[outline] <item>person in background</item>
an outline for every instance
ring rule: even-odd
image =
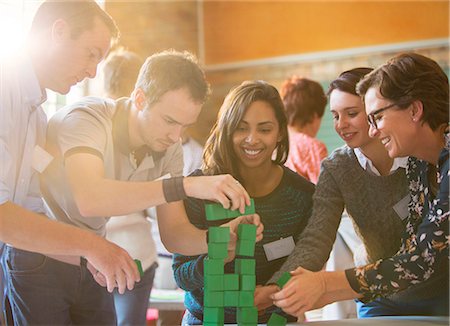
[[[268,255],[263,246],[274,247],[279,246],[294,247],[294,241],[304,228],[311,213],[314,185],[283,165],[288,155],[289,144],[286,118],[283,111],[283,104],[276,88],[263,81],[246,81],[229,92],[219,112],[218,119],[206,143],[202,170],[195,171],[192,175],[198,176],[230,173],[246,188],[255,202],[256,213],[259,214],[264,225],[264,239],[256,244],[255,252],[256,268],[256,285],[263,285],[285,260],[289,252],[278,250],[274,256]],[[183,319],[183,325],[195,325],[202,324],[203,314],[203,296],[204,292],[203,263],[207,255],[193,256],[185,256],[175,253],[173,264],[174,276],[178,285],[186,291],[185,304],[187,310]],[[204,201],[188,197],[185,201],[186,210],[190,221],[199,228],[206,229],[210,226],[217,226],[219,221],[207,221],[204,209]],[[225,323],[236,323],[236,309],[226,307],[225,312]],[[275,307],[260,312],[259,323],[266,323],[273,311],[283,313]],[[234,256],[229,255],[226,260],[225,273],[234,273]],[[283,314],[292,322],[297,318]],[[257,290],[255,294],[255,302],[257,297],[263,295]],[[285,240],[280,244],[280,237]]]
[[[287,312],[296,315],[338,300],[357,298],[365,302],[368,308],[365,312],[383,315],[414,315],[449,316],[448,274],[449,248],[449,152],[450,142],[448,121],[449,95],[448,78],[440,66],[430,58],[414,53],[404,53],[396,56],[366,76],[357,86],[358,94],[364,98],[365,108],[370,126],[369,135],[381,142],[390,158],[409,156],[406,172],[411,197],[399,249],[394,255],[382,257],[371,263],[344,271],[328,272],[312,272],[300,267],[293,272],[293,276],[280,292],[273,295],[274,303]],[[389,296],[405,293],[404,303],[391,300]],[[369,195],[363,204],[371,205],[378,200]],[[409,290],[423,295],[406,294]],[[384,234],[380,239],[387,239]],[[379,222],[377,228],[383,227]]]
[[[88,97],[59,110],[49,121],[47,136],[47,149],[55,158],[43,175],[43,193],[53,216],[57,219],[92,231],[105,237],[107,220],[111,216],[121,216],[128,220],[128,214],[141,211],[152,206],[157,206],[158,224],[163,242],[170,251],[199,254],[207,251],[206,232],[195,228],[187,219],[182,200],[188,195],[219,202],[227,208],[239,209],[242,213],[250,201],[248,193],[231,175],[191,178],[181,177],[183,164],[180,138],[184,129],[195,122],[209,93],[209,86],[194,56],[187,52],[165,51],[148,57],[141,69],[132,96],[116,100]],[[116,322],[113,299],[107,292],[101,291],[90,282],[82,290],[91,301],[95,296],[96,302],[91,315],[102,314],[109,324]],[[255,215],[248,215],[228,222],[233,234],[240,222],[259,224],[259,218]],[[64,283],[60,283],[59,290],[70,299],[73,289],[69,280],[78,276],[66,273]],[[43,282],[45,288],[54,288],[56,274],[51,270],[52,282]],[[54,267],[70,269],[70,265],[63,262],[56,262]],[[101,276],[94,272],[95,281],[102,283]],[[163,180],[155,179],[171,175]],[[62,296],[53,300],[60,302]],[[229,247],[234,248],[234,240]],[[40,292],[31,295],[41,296]]]
[[[321,85],[315,81],[304,78],[293,76],[285,81],[282,86],[280,93],[283,100],[286,115],[288,122],[290,148],[289,155],[285,165],[316,185],[320,171],[320,165],[322,160],[327,157],[327,150],[325,144],[315,138],[319,130],[327,101],[326,96]]]
[[[106,96],[113,99],[117,99],[123,97],[129,97],[134,89],[135,84],[141,67],[143,65],[144,61],[138,54],[128,51],[121,47],[110,53],[103,64],[103,85]]]
[[[71,87],[81,81],[95,76],[97,66],[119,35],[117,28],[112,18],[97,5],[95,1],[69,2],[44,1],[34,16],[25,51],[14,58],[1,63],[0,90],[0,226],[0,252],[3,251],[2,267],[9,290],[8,295],[13,307],[14,322],[18,324],[53,323],[58,319],[43,318],[49,302],[41,296],[35,301],[16,297],[15,287],[27,288],[38,287],[36,280],[32,278],[18,284],[12,274],[25,274],[34,269],[44,270],[51,259],[47,255],[70,255],[77,258],[78,266],[74,268],[80,273],[84,273],[87,261],[106,277],[108,291],[112,291],[117,286],[122,293],[126,288],[131,289],[140,276],[133,261],[126,251],[91,232],[62,223],[50,220],[44,216],[46,212],[39,187],[39,174],[44,171],[49,160],[44,150],[47,118],[41,106],[46,101],[46,88],[62,94],[68,93]],[[6,303],[4,312],[7,323],[12,323],[12,315]],[[34,314],[30,314],[38,305],[44,311]],[[80,322],[83,320],[73,317],[72,322]],[[29,255],[30,259],[22,258],[22,253]]]

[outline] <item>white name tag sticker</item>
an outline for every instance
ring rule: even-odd
[[[289,236],[289,237],[274,241],[263,245],[263,248],[265,252],[267,260],[270,261],[290,255],[292,251],[293,251],[295,247],[295,243],[292,236]]]
[[[37,144],[34,148],[32,158],[32,166],[34,169],[40,173],[42,173],[47,167],[51,162],[53,160],[53,156],[46,151],[41,147]]]
[[[403,220],[407,218],[409,214],[408,207],[408,205],[410,201],[410,196],[409,194],[403,198],[393,206],[394,211],[396,212],[399,217]]]

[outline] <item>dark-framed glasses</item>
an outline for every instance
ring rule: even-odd
[[[378,129],[377,123],[379,122],[381,118],[380,113],[381,113],[395,106],[397,106],[397,103],[392,103],[392,104],[376,110],[369,114],[368,115],[368,121],[371,126],[376,129]]]

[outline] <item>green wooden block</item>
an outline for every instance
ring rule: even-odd
[[[224,290],[232,291],[233,290],[239,290],[239,275],[237,274],[224,274]]]
[[[208,230],[208,244],[213,243],[228,243],[230,240],[230,227],[223,227],[217,226],[219,227],[209,227]]]
[[[291,274],[288,272],[284,272],[281,276],[277,281],[276,284],[282,289],[287,282],[288,282],[291,277]]]
[[[239,224],[238,227],[238,239],[244,240],[248,240],[256,242],[256,232],[257,228],[256,225],[252,224]]]
[[[255,246],[255,241],[249,240],[242,240],[238,238],[235,252],[237,256],[243,256],[252,257],[254,256]]]
[[[204,285],[205,291],[223,291],[224,289],[224,275],[211,275],[205,274],[204,277]]]
[[[275,313],[272,313],[267,323],[267,326],[283,326],[287,324],[287,319],[284,317]]]
[[[206,326],[222,326],[225,324],[223,323],[207,322],[205,322],[201,325]]]
[[[216,259],[208,258],[208,257],[203,260],[204,264],[204,275],[223,275],[224,273],[224,259]]]
[[[239,210],[232,210],[223,208],[222,204],[217,203],[213,203],[205,204],[205,209],[206,219],[210,221],[234,218],[239,216],[244,215],[254,214],[255,212],[254,200],[250,199],[251,202],[249,206],[246,206],[244,214],[241,214]]]
[[[254,291],[239,291],[239,307],[250,307],[254,306]]]
[[[227,307],[237,307],[239,303],[239,292],[237,291],[224,291],[224,306]]]
[[[222,307],[205,307],[203,312],[203,317],[204,325],[207,323],[219,324],[223,324],[224,322],[224,308]]]
[[[244,324],[251,324],[256,325],[258,321],[258,312],[256,307],[252,306],[253,307],[241,307],[237,308],[237,321],[239,325]]]
[[[134,261],[137,266],[137,268],[141,277],[142,277],[144,273],[143,270],[141,262],[139,259],[134,259]]]
[[[240,285],[239,289],[243,291],[254,291],[256,286],[256,275],[240,275]]]
[[[256,264],[255,259],[236,258],[238,259],[235,259],[235,273],[242,275],[255,275]]]
[[[222,291],[205,291],[204,294],[204,306],[207,307],[224,307],[224,292]]]
[[[252,198],[250,198],[250,205],[246,206],[245,209],[244,214],[241,214],[239,210],[228,210],[228,218],[233,218],[244,215],[248,215],[253,214],[256,212],[255,209],[254,199]]]
[[[209,258],[216,259],[223,259],[227,257],[228,255],[228,244],[226,243],[212,243],[208,244],[208,254]]]
[[[220,204],[213,203],[209,204],[205,204],[205,209],[206,219],[209,221],[219,220],[226,219],[227,217],[227,210],[223,208],[224,207]]]

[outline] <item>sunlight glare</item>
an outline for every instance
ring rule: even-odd
[[[21,1],[0,1],[0,59],[10,57],[17,53],[22,45],[25,37],[23,8]]]

